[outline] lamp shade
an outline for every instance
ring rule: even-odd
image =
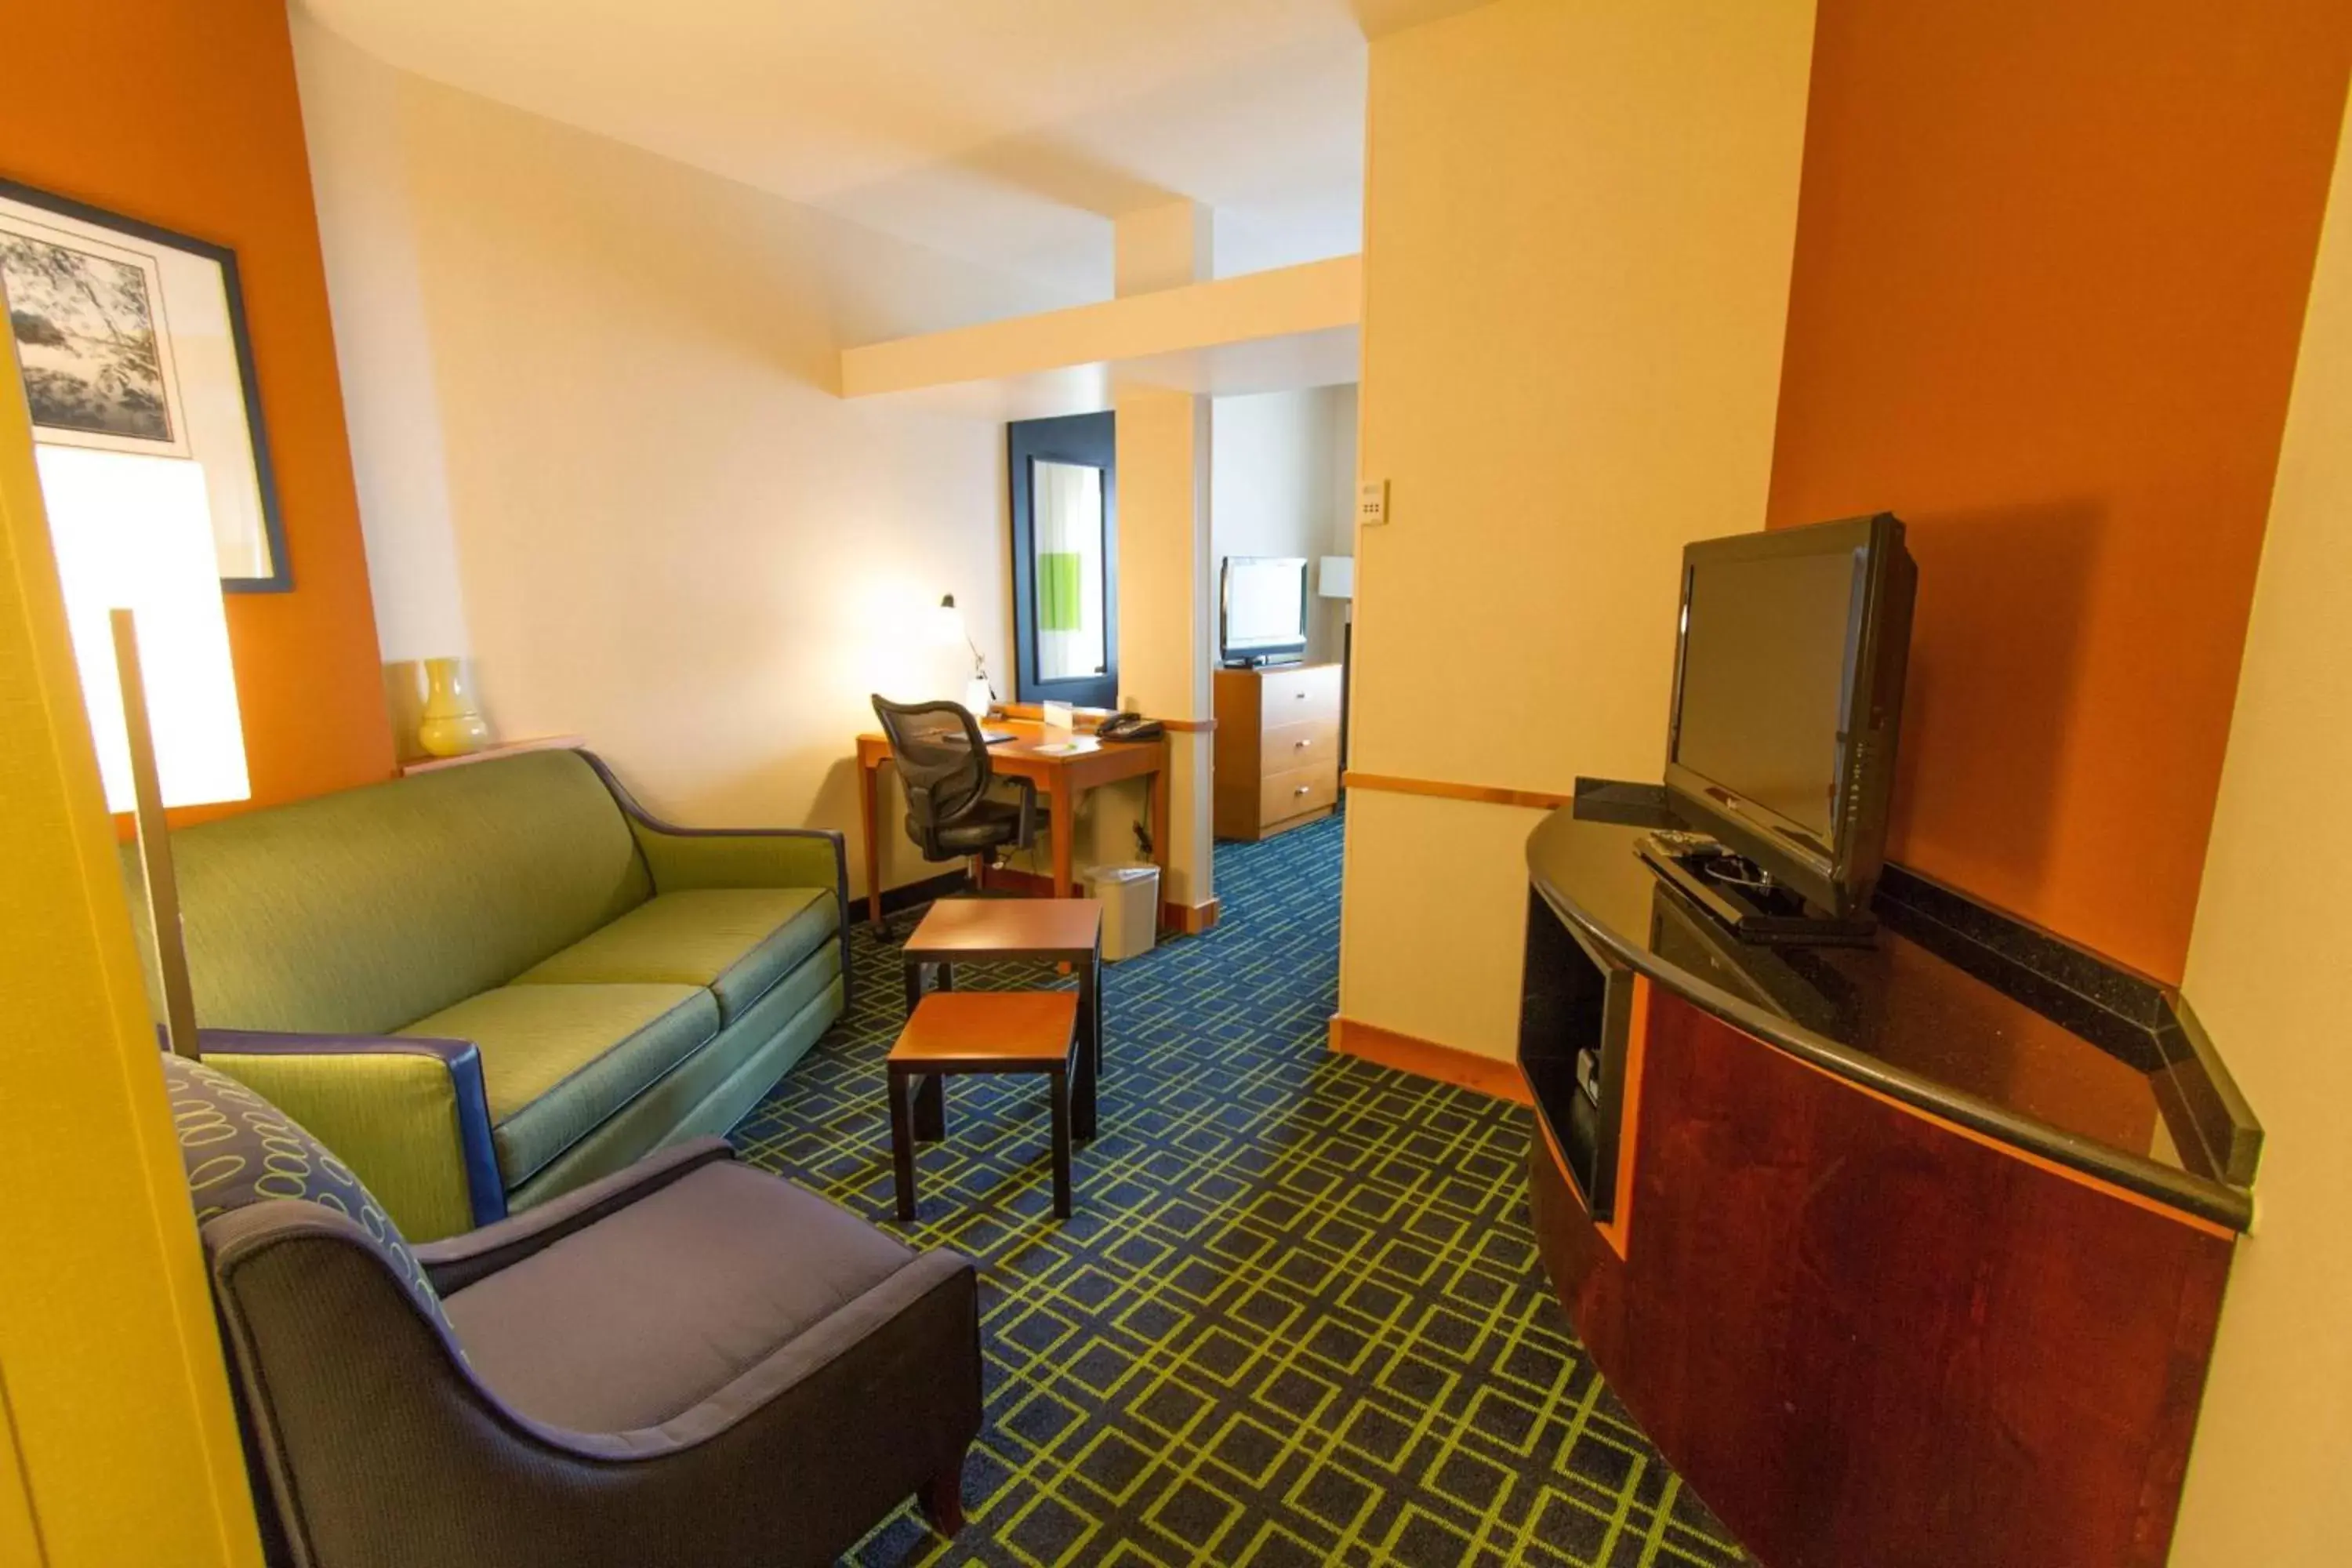
[[[1349,601],[1353,595],[1353,558],[1349,556],[1324,556],[1318,560],[1318,590],[1319,596]]]
[[[163,804],[187,805],[245,799],[250,790],[205,475],[196,462],[86,448],[41,446],[37,458],[73,644],[110,809],[125,813],[133,804],[130,753],[110,622],[112,609],[133,611]]]

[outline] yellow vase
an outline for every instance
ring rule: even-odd
[[[472,698],[459,660],[452,657],[424,660],[428,688],[418,731],[418,742],[425,752],[436,757],[459,757],[480,750],[489,742],[490,730]]]

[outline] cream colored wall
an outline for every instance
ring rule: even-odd
[[[1795,220],[1812,17],[1811,0],[1503,0],[1499,4],[1376,40],[1370,49],[1361,470],[1391,481],[1391,522],[1359,538],[1351,767],[1374,774],[1566,792],[1579,773],[1654,780],[1661,770],[1679,550],[1686,541],[1762,526]],[[1528,816],[1513,808],[1375,801],[1350,794],[1340,976],[1343,1014],[1481,1054],[1507,1056],[1524,910],[1518,852]]]
[[[2352,1296],[2352,1146],[2343,1135],[2344,1108],[2352,1099],[2352,920],[2342,900],[2343,854],[2311,783],[2352,775],[2352,643],[2343,612],[2352,576],[2352,131],[2339,150],[2283,445],[2183,987],[2265,1128],[2254,1233],[2238,1249],[2198,1429],[2171,1560],[2179,1568],[2316,1568],[2343,1562],[2352,1535],[2352,1493],[2343,1483],[2352,1455],[2352,1341],[2344,1321]]]
[[[400,125],[401,75],[377,68],[297,11],[291,13],[322,244],[332,275],[330,302],[341,377],[380,647],[386,664],[470,653],[436,385],[432,324],[422,291],[421,265]]]
[[[1342,1014],[1412,1037],[1487,1055],[1508,1056],[1517,1037],[1526,880],[1524,845],[1544,814],[1537,810],[1357,788],[1348,792],[1343,876]],[[1407,970],[1402,978],[1381,972],[1389,964]],[[1470,927],[1457,941],[1455,926]]]
[[[655,810],[698,825],[810,824],[845,829],[862,889],[852,737],[874,725],[868,697],[959,695],[970,657],[924,641],[925,609],[953,592],[1003,692],[1010,693],[1003,427],[991,421],[841,401],[834,391],[840,345],[1051,304],[1021,286],[698,171],[401,73],[297,16],[297,46],[377,604],[389,655],[445,650],[462,634],[490,718],[501,734],[583,733]],[[885,825],[886,886],[939,873]]]
[[[1122,389],[1116,401],[1119,539],[1118,626],[1120,703],[1162,717],[1190,720],[1210,717],[1208,518],[1212,431],[1208,399],[1180,391]],[[1204,731],[1171,732],[1170,868],[1162,901],[1204,905],[1213,896],[1211,734]]]
[[[1213,400],[1211,584],[1215,593],[1225,556],[1304,556],[1309,563],[1307,658],[1318,663],[1339,658],[1342,604],[1316,595],[1316,561],[1351,551],[1356,398],[1352,384],[1293,391],[1222,397]]]

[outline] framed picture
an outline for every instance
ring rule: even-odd
[[[233,251],[0,179],[0,284],[37,442],[194,460],[204,470],[223,586],[226,591],[282,592],[292,586]]]

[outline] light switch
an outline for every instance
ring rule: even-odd
[[[1389,482],[1384,479],[1366,479],[1360,482],[1357,521],[1360,526],[1383,525],[1388,521],[1388,500]]]

